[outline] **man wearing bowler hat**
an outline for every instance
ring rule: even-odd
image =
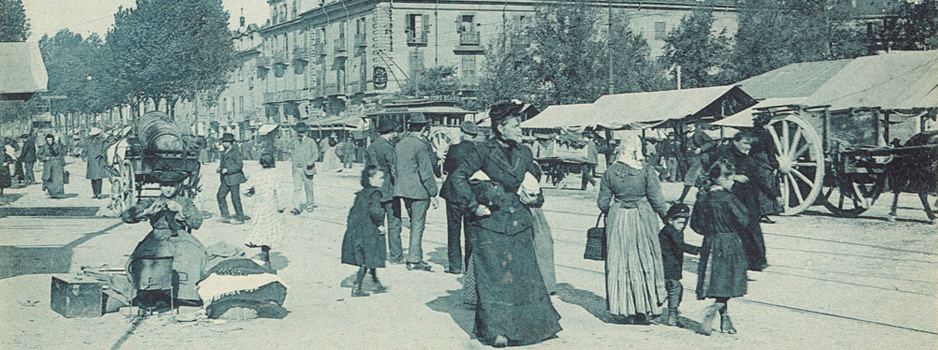
[[[448,238],[447,242],[448,250],[448,268],[446,272],[453,274],[462,273],[463,257],[461,250],[460,233],[461,225],[465,236],[465,258],[468,259],[471,249],[469,242],[469,222],[465,219],[466,214],[457,203],[461,203],[452,181],[452,177],[448,176],[440,191],[440,197],[446,200],[446,209]],[[460,126],[460,142],[449,147],[444,160],[443,169],[447,174],[453,174],[460,164],[465,163],[469,157],[475,156],[477,142],[481,141],[481,130],[476,124],[470,121],[464,121]]]
[[[218,191],[216,196],[223,222],[234,224],[241,224],[249,218],[244,215],[240,196],[240,185],[247,180],[243,172],[243,162],[242,157],[238,148],[235,144],[234,135],[230,133],[224,133],[221,140],[223,151],[220,157],[219,166],[217,171],[220,175],[220,182]],[[228,210],[226,198],[230,192],[232,204],[235,211],[235,216],[231,217]]]
[[[394,185],[397,176],[396,157],[394,142],[401,129],[400,123],[392,119],[381,120],[381,125],[375,128],[379,135],[366,150],[366,166],[373,165],[384,172],[384,183],[380,191],[382,196],[381,201],[386,213],[387,223],[387,234],[389,254],[388,261],[393,264],[403,264],[403,257],[401,235],[402,224],[400,199],[394,196]]]
[[[434,162],[430,144],[425,134],[428,129],[428,122],[422,114],[412,114],[408,121],[408,131],[395,147],[397,175],[394,186],[395,196],[401,198],[410,218],[410,234],[407,260],[407,269],[413,271],[431,271],[430,265],[423,261],[422,242],[422,237],[425,226],[426,213],[430,206],[438,208],[436,178],[433,170]]]
[[[315,207],[314,202],[313,177],[316,173],[315,163],[319,155],[319,150],[315,141],[308,136],[309,127],[303,122],[296,123],[297,140],[293,146],[292,159],[293,167],[292,171],[294,192],[293,196],[294,208],[290,211],[294,215],[298,215],[304,210],[312,212]]]

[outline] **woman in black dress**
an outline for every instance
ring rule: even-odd
[[[454,172],[454,184],[463,206],[471,215],[473,259],[479,301],[476,310],[476,334],[480,340],[498,347],[514,344],[529,344],[551,338],[561,330],[559,323],[560,316],[552,306],[537,262],[533,239],[533,221],[530,211],[525,208],[518,191],[533,160],[531,150],[521,143],[520,114],[523,105],[511,101],[495,105],[489,113],[495,137],[477,146],[478,157],[472,157]],[[470,186],[470,177],[486,177],[490,180]]]
[[[720,332],[737,333],[727,311],[727,302],[730,298],[744,296],[747,290],[747,260],[740,234],[744,232],[750,218],[748,210],[730,191],[734,185],[734,165],[725,160],[720,160],[713,164],[708,172],[709,180],[700,195],[692,215],[691,227],[696,232],[704,236],[700,257],[696,292],[698,299],[713,298],[716,302],[705,310],[705,315],[701,325],[701,331],[708,336],[711,332],[713,319],[718,311],[721,316]]]

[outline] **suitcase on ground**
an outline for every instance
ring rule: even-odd
[[[51,294],[50,305],[51,309],[67,318],[84,317],[97,317],[103,315],[103,300],[102,283],[90,277],[74,276],[53,276],[51,280]]]

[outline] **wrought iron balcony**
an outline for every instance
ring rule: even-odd
[[[324,56],[326,55],[325,46],[326,45],[322,42],[318,42],[314,44],[315,50],[315,51],[317,55]]]
[[[412,32],[408,32],[407,41],[408,45],[427,45],[427,33],[422,31],[416,33]]]
[[[337,55],[344,54],[347,52],[345,39],[344,37],[342,38],[335,39],[334,44],[334,53]]]
[[[355,35],[354,39],[354,43],[356,47],[365,47],[367,46],[366,37],[364,33],[360,33]]]
[[[480,45],[480,33],[473,31],[468,31],[459,33],[459,45],[472,46],[476,46]]]
[[[310,61],[309,49],[306,47],[301,47],[299,46],[294,48],[293,55],[293,59],[296,60]]]

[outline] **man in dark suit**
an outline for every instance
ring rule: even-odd
[[[446,209],[448,238],[447,242],[449,267],[446,273],[457,274],[462,273],[463,258],[460,246],[460,231],[461,225],[466,239],[465,249],[465,256],[468,260],[471,249],[469,242],[469,223],[467,219],[465,210],[456,203],[466,202],[459,198],[452,182],[452,176],[448,176],[440,191],[440,197],[446,200]],[[452,175],[459,166],[467,161],[476,151],[476,143],[480,141],[481,129],[474,123],[466,120],[460,127],[461,142],[449,147],[444,160],[443,169],[447,174]]]
[[[434,162],[430,144],[425,134],[428,129],[428,122],[422,114],[416,114],[410,117],[408,133],[395,145],[396,161],[395,196],[401,198],[410,218],[410,234],[408,254],[406,261],[408,270],[431,271],[430,265],[423,261],[422,237],[425,226],[426,214],[430,206],[438,208],[436,178],[433,171]]]
[[[23,172],[24,178],[24,186],[27,186],[35,182],[33,168],[37,159],[36,152],[35,140],[27,134],[23,134],[19,137],[23,140],[23,145],[20,150],[18,161],[21,162],[24,168]]]
[[[101,129],[93,127],[89,132],[85,145],[83,153],[87,161],[86,174],[86,178],[91,180],[93,198],[102,198],[102,184],[103,180],[106,176],[105,165],[106,161],[105,158],[106,146],[104,140],[100,137]]]
[[[227,223],[236,224],[241,224],[249,218],[244,215],[240,197],[240,184],[246,182],[246,178],[243,172],[243,162],[242,157],[238,148],[234,143],[235,142],[233,134],[229,133],[225,133],[221,140],[224,151],[220,157],[219,167],[217,171],[220,175],[220,182],[218,191],[216,196],[223,221]],[[228,210],[226,198],[230,192],[231,194],[232,205],[235,211],[235,216],[231,217]]]
[[[382,195],[382,204],[385,210],[387,222],[388,256],[388,261],[393,264],[403,264],[402,242],[401,238],[402,222],[401,203],[399,198],[394,197],[394,185],[397,171],[396,166],[396,157],[394,141],[400,131],[401,125],[396,120],[384,120],[376,131],[380,134],[366,150],[366,166],[373,165],[384,172],[384,183],[380,191]]]

